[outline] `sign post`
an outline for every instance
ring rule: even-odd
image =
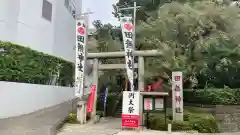
[[[80,124],[84,124],[86,119],[86,104],[83,100],[85,84],[84,82],[85,80],[85,70],[86,64],[87,50],[88,34],[88,14],[90,14],[90,12],[85,14],[76,14],[75,13],[76,21],[76,52],[75,71],[75,96],[78,97],[77,110],[77,118],[80,123]],[[81,16],[81,17],[76,16],[79,15]],[[82,15],[83,15],[85,16],[82,17]]]
[[[173,119],[175,121],[183,121],[183,83],[182,72],[172,72],[172,103]]]
[[[140,93],[138,92],[124,91],[123,94],[123,101],[122,118],[122,127],[125,128],[139,128],[139,99]]]
[[[78,121],[82,124],[84,123],[85,108],[85,104],[81,101],[83,97],[84,91],[84,77],[86,61],[86,56],[87,32],[87,17],[85,17],[76,20],[76,54],[75,73],[75,96],[79,98],[77,107],[77,117]]]
[[[126,17],[126,16],[120,18],[120,22],[122,31],[124,45],[126,66],[127,73],[128,79],[131,85],[131,93],[126,93],[125,91],[125,96],[123,93],[123,104],[122,123],[122,127],[138,128],[139,126],[139,106],[140,106],[139,102],[140,96],[139,92],[134,92],[135,90],[134,82],[135,72],[134,73],[135,69],[134,64],[135,64],[134,60],[135,46],[135,42],[136,36],[135,32],[136,20],[136,11],[138,7],[136,6],[136,2],[134,2],[134,7],[123,8],[119,9],[119,11],[124,10],[134,10],[133,15],[134,16],[130,16]],[[134,108],[136,108],[137,110],[134,109],[134,113],[129,113],[132,111],[130,110],[123,110],[127,108],[130,109],[133,107],[128,107],[128,100],[130,101],[134,100]],[[133,97],[135,98],[134,99],[127,99],[131,97],[132,96],[126,96],[130,94],[131,95],[137,95]]]

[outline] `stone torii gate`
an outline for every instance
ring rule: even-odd
[[[119,52],[108,52],[92,53],[88,53],[87,55],[88,61],[89,59],[93,60],[93,84],[96,84],[97,88],[95,89],[98,89],[98,80],[99,76],[98,71],[101,70],[121,69],[125,69],[125,64],[101,64],[99,63],[99,59],[118,58],[124,58],[125,56],[125,52],[123,51]],[[158,56],[162,56],[162,52],[157,50],[146,50],[142,51],[136,51],[134,52],[134,56],[138,57],[138,63],[135,63],[134,67],[137,68],[138,68],[138,91],[144,91],[144,57],[151,57]],[[95,91],[95,96],[94,100],[93,111],[91,115],[91,119],[94,119],[96,115],[97,96],[97,91]],[[141,94],[140,97],[140,105],[139,103],[140,109],[140,118],[144,118],[143,117],[143,109],[142,104],[143,100]],[[143,120],[141,119],[140,122],[141,126],[143,124]]]

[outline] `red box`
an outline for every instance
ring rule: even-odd
[[[130,115],[122,114],[122,127],[127,128],[139,128],[139,115]]]
[[[174,77],[175,81],[180,81],[181,77],[180,76],[176,76]]]

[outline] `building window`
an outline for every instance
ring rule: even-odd
[[[76,11],[74,10],[73,9],[72,14],[72,15],[74,19],[76,15]]]
[[[49,21],[51,21],[52,17],[52,4],[46,0],[43,0],[42,11],[42,17]]]
[[[72,15],[75,19],[75,7],[71,0],[65,0],[65,3],[64,4],[67,9]],[[73,13],[74,13],[74,14],[73,15]]]

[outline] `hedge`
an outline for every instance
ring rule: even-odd
[[[13,43],[0,41],[0,81],[6,81],[17,82],[37,84],[48,84],[66,86],[71,86],[73,85],[74,73],[74,67],[73,63],[67,61],[62,59],[39,52],[36,51],[29,48],[14,44]],[[54,76],[58,76],[58,77],[55,82],[55,84],[53,84]]]
[[[184,102],[200,104],[213,105],[235,105],[240,104],[240,89],[202,89],[198,90],[184,90],[183,95],[184,98]]]
[[[184,121],[182,122],[176,122],[172,121],[172,116],[170,115],[167,116],[167,124],[172,124],[172,131],[197,131],[201,133],[218,133],[219,131],[216,120],[215,119],[211,114],[202,114],[188,113],[184,113]],[[150,129],[159,130],[166,130],[164,116],[164,114],[159,114],[153,113],[149,115],[149,127]]]

